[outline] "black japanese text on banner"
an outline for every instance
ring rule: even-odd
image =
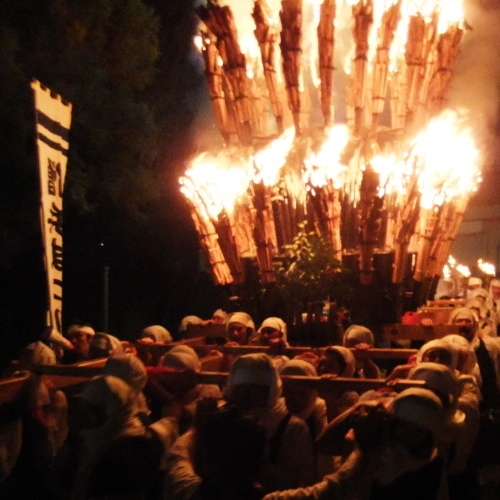
[[[37,143],[41,193],[41,223],[44,245],[48,290],[48,311],[47,318],[48,324],[62,334],[63,262],[63,194],[69,144],[68,137],[71,121],[72,104],[63,102],[61,97],[52,92],[38,81],[33,80],[31,86],[34,92]]]

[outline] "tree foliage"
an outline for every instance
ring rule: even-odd
[[[330,297],[332,300],[346,294],[347,290],[344,278],[348,270],[343,267],[340,261],[336,257],[331,243],[314,232],[306,230],[306,223],[299,224],[300,230],[294,238],[292,244],[282,247],[286,257],[277,264],[275,270],[278,286],[285,298],[297,305],[304,306],[311,302],[322,301]]]

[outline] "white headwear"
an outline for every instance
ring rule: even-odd
[[[422,363],[424,359],[426,353],[433,350],[440,349],[444,350],[450,353],[451,360],[450,367],[455,370],[458,366],[459,354],[457,348],[452,344],[442,339],[435,339],[425,343],[419,350],[417,353],[416,360],[417,363]]]
[[[173,339],[170,333],[167,329],[160,325],[152,325],[143,329],[141,334],[141,338],[145,338],[145,337],[153,339],[156,342],[167,344],[171,343]]]
[[[474,348],[471,345],[469,341],[462,336],[457,334],[449,334],[441,339],[450,343],[457,349],[461,363],[460,372],[463,374],[467,374],[477,376],[479,372],[477,358]],[[477,383],[481,383],[480,378]]]
[[[494,278],[490,281],[489,290],[489,296],[492,301],[496,301],[500,300],[500,297],[495,297],[495,296],[493,292],[493,287],[500,287],[500,279],[496,278]]]
[[[229,399],[235,387],[241,384],[257,384],[269,387],[268,409],[274,407],[281,394],[282,384],[277,371],[272,361],[271,357],[264,353],[254,353],[241,356],[235,360],[230,369],[225,394]]]
[[[395,397],[390,406],[390,410],[393,415],[400,419],[413,423],[430,431],[437,437],[441,433],[444,422],[444,408],[439,398],[431,390],[420,388],[410,388],[401,392]]]
[[[104,367],[103,373],[106,375],[112,375],[120,378],[130,385],[134,390],[138,392],[143,390],[147,381],[147,371],[142,361],[137,356],[130,354],[115,355],[108,358]]]
[[[38,365],[56,365],[56,356],[53,350],[48,346],[41,341],[37,341],[28,345],[26,349],[25,355],[27,354],[30,360],[31,364]]]
[[[226,323],[227,323],[228,318],[228,314],[223,310],[219,308],[213,313],[212,318],[218,317],[223,319],[225,324]]]
[[[161,357],[159,362],[159,366],[169,367],[178,370],[184,370],[188,369],[196,371],[201,371],[201,362],[196,352],[188,346],[184,345],[178,345],[169,350],[166,354]]]
[[[247,327],[247,328],[251,330],[250,335],[255,329],[255,324],[253,320],[249,314],[245,312],[236,312],[231,314],[228,320],[227,324],[229,325],[232,323],[240,323]]]
[[[130,435],[143,435],[146,431],[144,426],[136,415],[135,391],[121,378],[110,375],[105,375],[93,379],[86,383],[80,396],[81,400],[104,408],[105,421],[99,427],[81,431],[83,442],[89,456],[91,456],[108,443],[119,436]]]
[[[477,277],[469,277],[468,282],[468,287],[474,286],[477,287],[477,286],[481,287],[482,285],[482,279]],[[473,292],[476,290],[471,290],[468,288],[466,292],[466,298],[469,299],[473,297]]]
[[[280,375],[288,375],[307,376],[316,377],[317,373],[315,367],[310,363],[304,360],[298,359],[292,359],[284,364],[280,369],[279,372]]]
[[[90,336],[94,336],[95,335],[95,331],[91,326],[74,324],[69,327],[67,331],[67,337],[70,337],[77,332],[83,332]]]
[[[259,335],[263,328],[272,328],[277,330],[282,333],[282,338],[286,344],[287,342],[287,327],[285,322],[281,318],[277,317],[269,317],[264,320],[258,330]]]
[[[352,325],[344,332],[343,343],[345,347],[347,339],[355,339],[360,342],[365,343],[373,347],[375,343],[374,334],[367,328],[361,325]]]
[[[330,351],[336,351],[341,355],[344,360],[345,364],[345,369],[338,376],[345,377],[353,377],[356,370],[356,360],[352,352],[347,348],[343,346],[329,346],[325,351],[325,355]]]
[[[488,309],[486,305],[485,306],[485,301],[483,300],[478,296],[475,297],[471,299],[469,299],[464,306],[470,309],[478,309],[479,311],[479,319],[483,319],[487,318],[488,313]]]
[[[203,320],[199,317],[194,315],[190,315],[185,317],[181,320],[181,322],[179,328],[179,332],[185,332],[187,329],[189,325],[199,325],[203,323]]]

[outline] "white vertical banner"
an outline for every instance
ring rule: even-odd
[[[36,128],[41,194],[41,204],[40,209],[42,233],[44,244],[45,263],[48,287],[47,326],[52,326],[62,335],[63,281],[63,195],[69,145],[68,140],[68,135],[71,123],[72,105],[63,101],[60,95],[55,94],[37,80],[33,80],[31,84],[34,94]]]

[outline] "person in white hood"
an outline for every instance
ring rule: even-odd
[[[270,357],[265,354],[260,353],[240,356],[233,364],[230,371],[225,396],[226,400],[255,418],[264,427],[268,444],[267,457],[259,478],[260,483],[265,491],[272,491],[311,484],[314,480],[314,463],[311,434],[304,421],[290,414],[281,395],[282,386],[281,381]],[[195,430],[190,430],[179,438],[171,449],[169,464],[169,471],[165,486],[165,498],[174,498],[184,500],[195,498],[201,484],[201,478],[197,473],[193,462],[195,439]]]

